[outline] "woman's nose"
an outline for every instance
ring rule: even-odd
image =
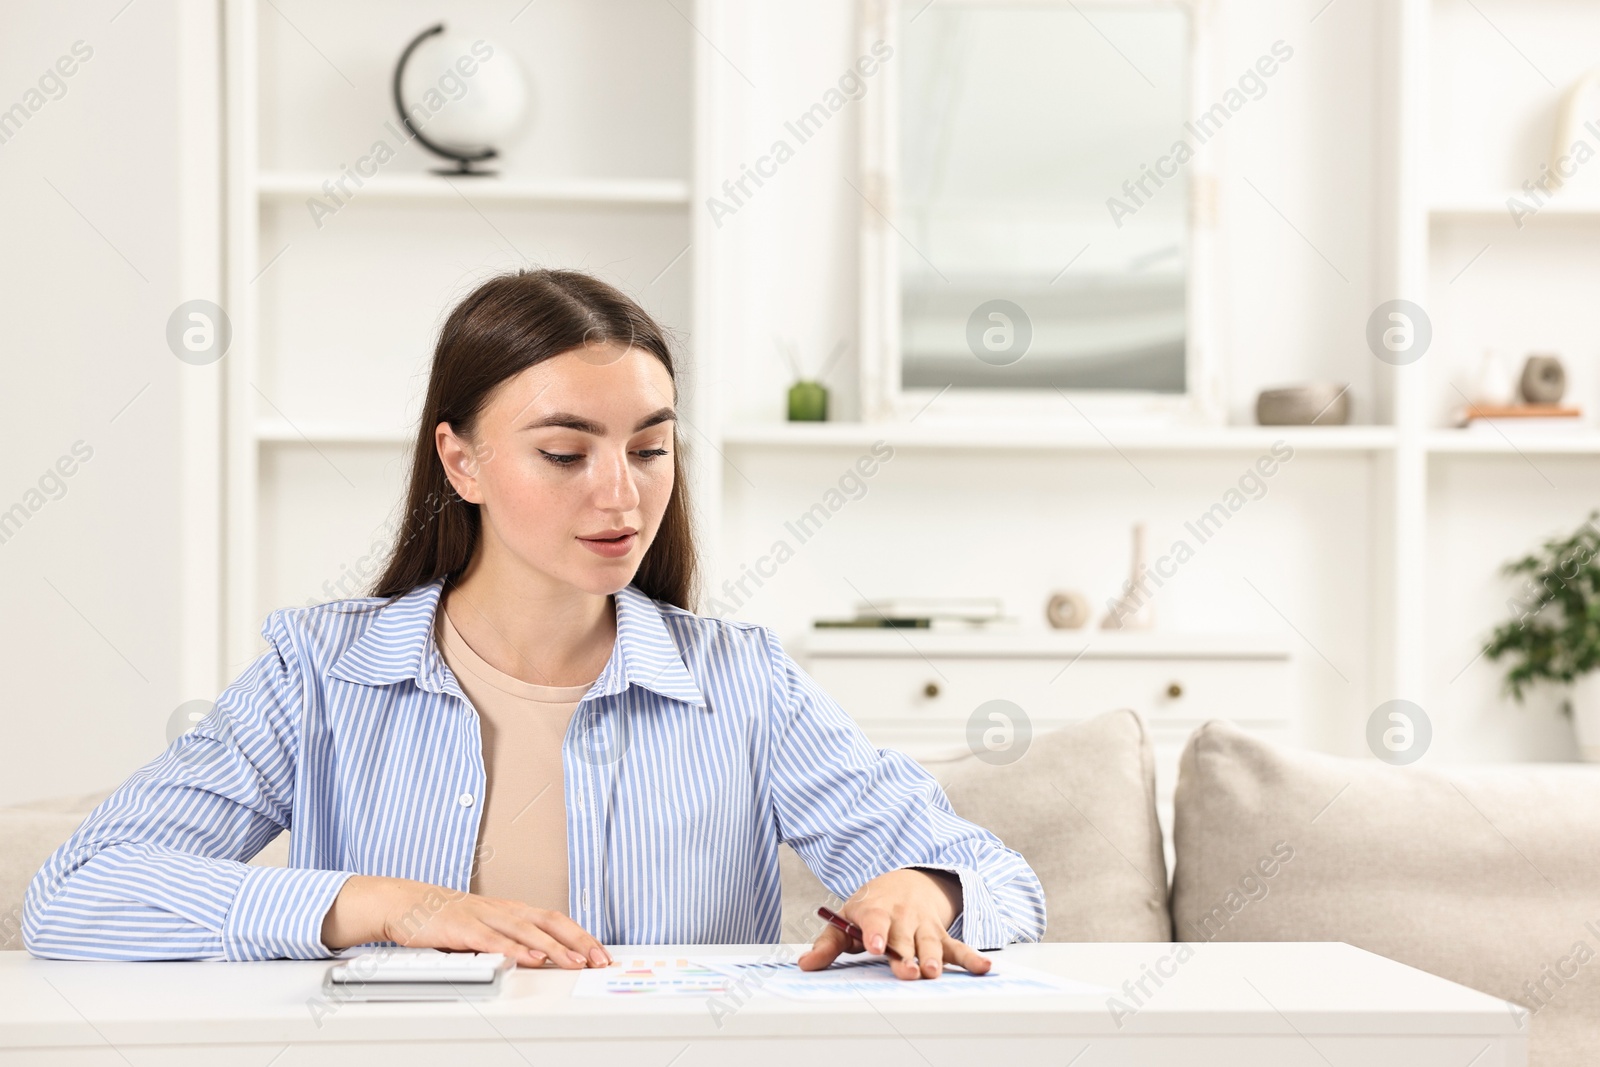
[[[639,502],[639,495],[628,460],[628,454],[624,451],[616,454],[608,454],[603,461],[595,465],[596,479],[595,492],[597,505],[606,510],[632,510]]]

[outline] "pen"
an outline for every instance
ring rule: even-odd
[[[817,915],[850,938],[860,941],[865,945],[864,933],[860,927],[824,906],[818,908]],[[886,956],[897,961],[903,957],[892,947],[885,944]]]

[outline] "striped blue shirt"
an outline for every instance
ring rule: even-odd
[[[324,914],[351,873],[411,878],[465,892],[469,887],[486,783],[478,716],[446,665],[432,634],[443,582],[435,580],[394,601],[356,600],[272,612],[262,631],[271,646],[220,695],[213,711],[110,795],[40,869],[26,892],[24,946],[38,957],[91,959],[252,959],[328,957],[320,936]],[[568,844],[570,916],[605,944],[773,943],[780,935],[779,842],[790,844],[830,891],[844,898],[876,875],[909,865],[955,872],[965,901],[950,933],[981,949],[1040,939],[1046,924],[1040,881],[1024,859],[989,832],[956,816],[934,778],[904,753],[873,748],[854,721],[788,656],[766,626],[698,616],[628,587],[615,594],[617,639],[605,668],[576,709],[562,747]],[[246,862],[279,834],[292,829],[288,867],[258,867]]]

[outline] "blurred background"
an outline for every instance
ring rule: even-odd
[[[1025,733],[1125,705],[1151,720],[1164,761],[1205,718],[1225,717],[1294,745],[1396,761],[1380,738],[1402,713],[1412,760],[1576,760],[1583,720],[1560,709],[1600,658],[1592,633],[1561,649],[1578,667],[1512,701],[1502,685],[1519,652],[1482,653],[1529,593],[1500,567],[1582,527],[1600,488],[1600,436],[1595,430],[1600,163],[1590,168],[1600,9],[1574,0],[1266,0],[1043,3],[670,0],[330,0],[20,0],[0,13],[0,344],[10,425],[0,467],[0,663],[9,682],[0,804],[109,787],[161,750],[259,651],[267,611],[364,593],[391,540],[434,335],[451,305],[486,275],[524,265],[579,267],[623,287],[673,331],[684,365],[681,414],[707,568],[702,612],[767,624],[881,744],[992,750],[991,727]]]

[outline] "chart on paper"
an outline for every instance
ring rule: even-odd
[[[685,957],[630,957],[615,960],[611,967],[585,970],[579,973],[572,995],[578,997],[665,996],[715,996],[726,992],[736,980],[731,976]]]

